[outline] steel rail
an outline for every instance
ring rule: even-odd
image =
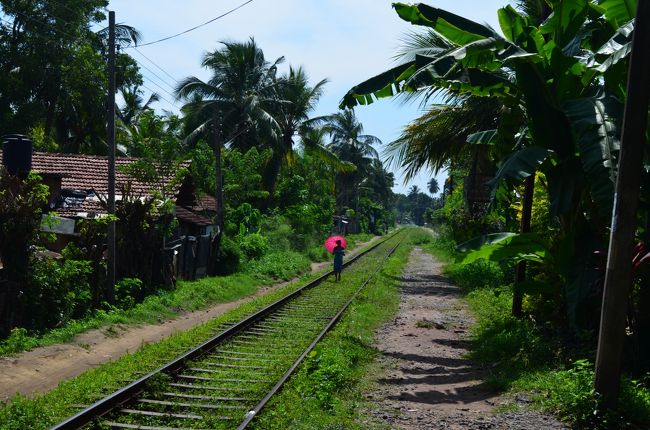
[[[160,373],[175,374],[184,368],[186,363],[203,355],[225,341],[246,330],[250,326],[263,319],[288,302],[299,296],[304,292],[318,285],[334,273],[332,269],[300,288],[233,325],[217,335],[191,350],[162,366],[150,372],[126,386],[99,400],[81,411],[50,428],[50,430],[77,430],[91,423],[95,420],[123,405],[147,389],[147,382]],[[344,263],[344,267],[351,265],[363,256],[389,241],[400,233],[402,229],[398,230],[389,236],[355,255]]]
[[[356,298],[358,294],[376,275],[383,267],[383,263],[390,257],[401,243],[401,239],[390,251],[382,261],[379,268],[358,287],[351,297],[339,311],[330,321],[327,325],[297,359],[259,403],[251,410],[246,415],[244,419],[236,430],[244,430],[254,418],[268,402],[281,388],[306,357],[322,339],[337,323],[348,308]]]

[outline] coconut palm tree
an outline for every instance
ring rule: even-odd
[[[354,172],[339,174],[337,185],[338,194],[337,199],[337,205],[341,210],[345,208],[357,207],[359,194],[359,184],[365,176],[367,170],[370,166],[372,159],[378,158],[378,153],[372,144],[381,144],[381,140],[375,136],[363,134],[363,126],[356,117],[353,110],[345,109],[322,119],[326,123],[325,127],[332,140],[329,146],[330,150],[337,155],[340,159],[354,164],[358,169]]]
[[[265,187],[272,199],[280,170],[282,164],[292,165],[294,152],[294,137],[299,133],[304,134],[313,126],[313,122],[308,115],[314,110],[319,99],[323,93],[324,85],[328,82],[325,78],[313,86],[309,86],[309,80],[305,70],[301,67],[295,68],[291,67],[286,75],[280,77],[275,88],[275,99],[270,101],[268,108],[279,128],[276,141],[272,142],[273,154],[267,165],[266,171],[264,175]]]
[[[427,184],[429,193],[432,195],[435,195],[439,190],[439,185],[435,177],[429,180]]]
[[[202,66],[210,70],[213,76],[206,82],[192,75],[179,83],[176,89],[177,98],[187,100],[182,109],[186,113],[188,126],[187,141],[192,142],[207,134],[209,128],[217,116],[222,128],[222,140],[232,140],[232,145],[245,150],[257,145],[266,140],[277,138],[279,125],[267,109],[276,98],[275,94],[277,66],[283,61],[283,56],[271,63],[265,60],[263,51],[257,45],[254,39],[250,38],[247,42],[222,42],[222,47],[205,55],[202,61]]]

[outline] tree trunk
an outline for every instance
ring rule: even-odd
[[[533,197],[534,190],[535,172],[526,178],[525,182],[522,206],[522,214],[520,228],[520,233],[526,233],[530,231]],[[518,318],[522,318],[522,311],[523,293],[521,290],[520,284],[524,282],[526,278],[526,261],[520,261],[517,265],[516,270],[516,274],[513,294],[512,315]]]

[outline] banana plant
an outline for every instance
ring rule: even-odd
[[[580,240],[591,233],[603,239],[612,209],[625,82],[625,69],[633,31],[633,0],[548,0],[552,13],[540,24],[509,5],[498,10],[499,22],[503,36],[491,28],[446,11],[423,4],[394,3],[393,7],[402,20],[434,30],[445,42],[438,45],[445,48],[417,54],[403,63],[351,88],[341,102],[342,108],[368,104],[380,98],[398,94],[437,90],[453,94],[500,98],[504,106],[526,114],[521,128],[504,127],[469,136],[468,143],[502,145],[495,153],[504,155],[496,160],[500,165],[492,185],[516,186],[539,169],[547,178],[552,214],[559,217],[561,224],[560,242],[556,254],[565,256],[574,265],[567,265],[564,273],[583,273],[574,266],[585,267],[586,259],[577,258],[583,253],[570,252],[584,247]],[[575,275],[567,283],[571,286],[581,276]]]

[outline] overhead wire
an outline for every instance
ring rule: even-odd
[[[247,1],[232,9],[222,14],[203,23],[186,30],[170,36],[166,37],[150,42],[138,45],[136,46],[141,47],[148,46],[172,39],[195,30],[209,24],[230,14],[252,2],[254,0],[247,0]],[[133,46],[126,48],[128,49],[132,49],[135,47]]]
[[[140,55],[146,59],[152,64],[164,73],[169,77],[175,81],[178,80],[170,74],[161,67],[156,63],[135,47],[132,48]]]

